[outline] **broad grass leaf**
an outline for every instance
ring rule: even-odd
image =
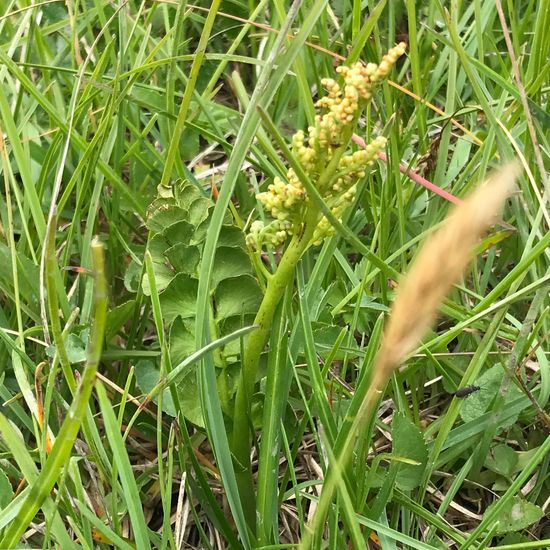
[[[4,509],[11,501],[13,497],[13,490],[10,482],[4,472],[0,470],[0,510]]]
[[[18,268],[18,280],[20,296],[24,298],[27,304],[34,306],[38,306],[39,294],[39,267],[19,251],[16,252]],[[11,253],[10,248],[0,241],[0,286],[9,288],[12,293],[14,290],[13,275]]]
[[[123,326],[128,322],[134,311],[135,305],[135,300],[131,300],[118,305],[108,311],[107,316],[105,335],[106,339],[108,342],[113,339]]]
[[[462,406],[460,410],[460,415],[464,422],[470,422],[475,420],[485,413],[489,407],[500,387],[504,372],[500,366],[496,365],[485,371],[475,382],[481,389],[463,398]]]

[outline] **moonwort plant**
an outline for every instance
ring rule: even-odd
[[[340,83],[330,77],[321,81],[327,93],[315,104],[320,112],[306,134],[300,129],[292,137],[292,152],[299,165],[288,168],[285,179],[276,177],[266,190],[255,196],[272,219],[268,224],[258,220],[251,223],[246,243],[259,254],[264,249],[283,249],[280,261],[274,273],[266,273],[266,291],[254,321],[257,330],[250,334],[246,343],[239,382],[237,388],[233,421],[232,451],[236,462],[236,472],[241,498],[248,509],[254,496],[250,458],[251,446],[250,407],[260,359],[272,324],[275,311],[288,286],[292,284],[297,263],[308,248],[334,233],[332,225],[306,190],[305,180],[311,182],[333,215],[339,220],[355,197],[359,180],[365,177],[367,168],[374,164],[379,152],[386,145],[386,138],[379,136],[363,149],[350,153],[350,142],[363,111],[372,97],[373,89],[389,72],[399,57],[405,53],[406,45],[402,42],[388,51],[379,64],[358,62],[350,66],[340,66],[336,70],[340,77]]]

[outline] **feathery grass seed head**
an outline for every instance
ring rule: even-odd
[[[496,220],[506,199],[513,190],[519,171],[517,163],[510,163],[496,171],[461,203],[454,208],[438,230],[428,239],[416,257],[409,272],[399,285],[380,349],[377,355],[373,384],[378,389],[382,388],[391,374],[392,370],[412,352],[436,317],[437,309],[445,296],[460,277],[473,255],[476,244],[486,231]]]

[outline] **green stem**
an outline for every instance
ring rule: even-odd
[[[236,477],[242,504],[249,525],[255,532],[255,500],[250,459],[251,443],[251,429],[250,406],[256,380],[260,358],[265,346],[272,323],[275,311],[286,290],[287,286],[292,283],[297,263],[309,245],[318,221],[318,210],[311,206],[306,213],[304,224],[300,233],[293,236],[273,276],[269,279],[264,297],[254,321],[257,330],[250,334],[247,341],[235,403],[233,426],[232,449],[236,466]]]
[[[74,396],[76,389],[76,381],[70,363],[65,345],[63,332],[59,315],[59,307],[56,284],[57,260],[55,252],[55,235],[57,224],[57,216],[55,212],[47,226],[46,243],[46,256],[45,267],[46,283],[51,330],[57,353],[57,357],[61,366],[62,371],[72,395]]]
[[[272,323],[275,311],[288,285],[292,283],[297,263],[309,245],[319,220],[320,212],[318,205],[312,201],[307,207],[301,231],[293,236],[275,272],[268,280],[266,291],[254,322],[257,330],[250,335],[246,345],[239,383],[236,395],[233,422],[232,451],[235,464],[235,473],[243,510],[251,531],[256,532],[256,506],[250,458],[251,448],[251,429],[250,408],[261,354],[264,349]],[[321,172],[320,176],[316,183],[316,188],[322,192],[329,188],[338,169],[340,160],[347,149],[352,136],[354,124],[343,129],[341,145],[333,151],[331,159]],[[295,168],[298,174],[307,179],[298,163]],[[264,112],[264,121],[274,128],[273,124]],[[281,136],[279,145],[287,148]],[[289,162],[294,157],[289,154]],[[274,135],[278,135],[275,129]]]

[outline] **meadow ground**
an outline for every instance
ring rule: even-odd
[[[550,547],[549,287],[550,3],[544,0],[306,1],[122,1],[0,0],[0,389],[0,548],[276,549],[281,548],[486,549],[520,550]],[[493,187],[463,201],[502,164]]]

